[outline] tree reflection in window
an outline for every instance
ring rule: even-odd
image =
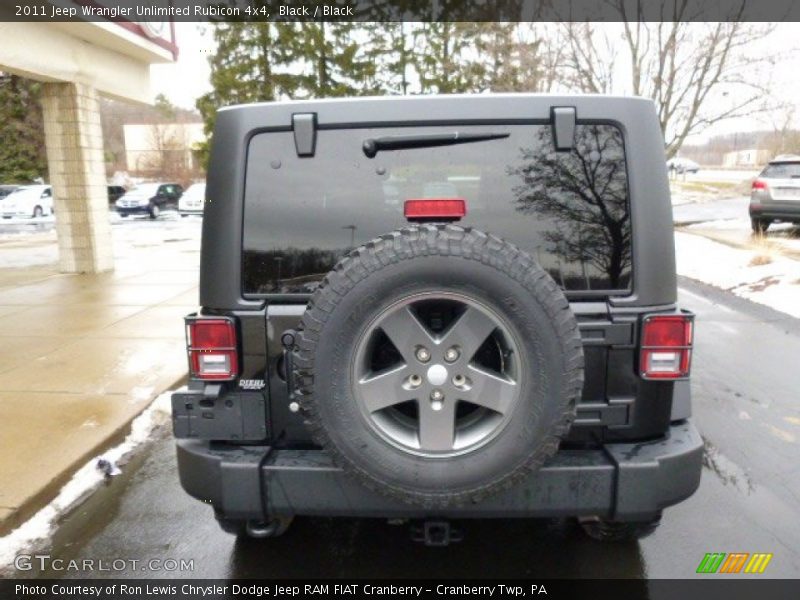
[[[631,267],[631,237],[627,180],[623,139],[619,129],[611,125],[578,125],[575,132],[574,147],[571,152],[555,152],[550,126],[536,128],[536,140],[530,148],[520,148],[520,165],[509,167],[509,174],[519,177],[520,181],[513,189],[517,211],[537,215],[552,221],[553,229],[544,233],[549,251],[563,258],[566,263],[581,263],[588,285],[587,265],[591,271],[602,273],[612,289],[627,285]]]

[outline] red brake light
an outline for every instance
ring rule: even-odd
[[[640,366],[641,376],[645,379],[678,379],[688,377],[690,370],[691,354],[693,339],[693,314],[681,314],[679,315],[648,315],[643,320],[641,339]]]
[[[449,199],[410,199],[405,201],[404,206],[404,214],[407,220],[415,221],[422,221],[435,220],[452,221],[462,219],[466,214],[466,204],[464,199],[458,198],[451,198]]]
[[[752,189],[755,190],[763,190],[768,188],[767,184],[764,180],[757,179],[753,181],[752,185]]]
[[[207,380],[227,380],[235,378],[238,374],[238,358],[235,323],[229,318],[213,318],[191,317],[186,319],[187,331],[187,346],[191,376],[198,379]]]

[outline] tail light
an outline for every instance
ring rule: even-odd
[[[203,380],[227,380],[234,379],[238,374],[239,367],[235,324],[232,319],[224,317],[193,317],[186,317],[187,347],[191,377]]]
[[[645,379],[679,379],[688,377],[690,371],[691,355],[693,336],[693,316],[690,312],[677,315],[648,315],[643,320],[641,339],[640,364],[641,376]]]
[[[762,180],[758,179],[755,179],[752,184],[752,190],[766,190],[768,186],[766,182]]]
[[[451,198],[449,199],[410,199],[405,201],[404,206],[404,215],[408,221],[458,221],[466,215],[466,204],[464,199],[458,198]]]

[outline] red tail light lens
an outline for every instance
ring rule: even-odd
[[[238,374],[238,357],[235,325],[232,319],[226,318],[215,318],[191,317],[186,319],[187,335],[187,347],[191,377],[206,380],[229,380],[235,378]]]
[[[648,315],[643,320],[641,339],[640,366],[641,376],[645,379],[680,379],[688,376],[690,371],[691,355],[693,339],[693,315],[687,313],[678,315]]]
[[[752,185],[752,189],[755,190],[764,190],[768,187],[766,182],[762,180],[757,179],[753,181]]]
[[[405,201],[404,206],[404,214],[407,219],[413,221],[424,221],[433,220],[452,221],[462,219],[466,214],[466,204],[464,199],[458,198],[451,198],[449,199],[410,199]]]

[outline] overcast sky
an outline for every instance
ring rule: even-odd
[[[196,98],[210,90],[208,57],[214,50],[213,37],[208,25],[193,23],[176,23],[176,36],[180,51],[177,63],[156,66],[152,67],[152,96],[162,92],[176,105],[187,108],[194,108]],[[779,58],[772,76],[773,92],[777,98],[794,103],[797,108],[795,116],[795,126],[800,126],[800,72],[797,48],[800,43],[800,23],[785,23],[777,26],[774,32],[759,44],[765,52],[774,51]],[[768,114],[756,117],[721,123],[706,131],[703,136],[696,136],[690,141],[697,142],[713,134],[760,129],[772,129]],[[613,27],[615,24],[596,24],[600,27]]]

